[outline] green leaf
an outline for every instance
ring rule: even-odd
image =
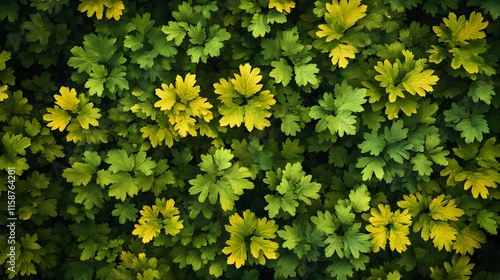
[[[270,65],[274,67],[273,69],[270,73],[269,75],[274,78],[277,83],[281,83],[283,86],[287,86],[291,80],[292,78],[293,72],[293,68],[290,66],[288,64],[284,58],[280,58],[280,60],[278,61],[272,61]]]
[[[363,184],[356,188],[350,191],[349,196],[349,200],[351,201],[351,205],[353,209],[353,211],[358,212],[364,212],[369,210],[370,208],[370,202],[371,198],[367,186]]]
[[[97,184],[91,183],[86,185],[78,187],[72,188],[72,192],[76,193],[75,201],[76,203],[83,204],[86,210],[93,209],[95,207],[102,208],[104,204],[104,196],[101,188]]]
[[[117,173],[121,171],[132,171],[134,167],[134,158],[131,156],[129,157],[126,151],[122,149],[118,150],[112,150],[108,151],[107,156],[107,157],[104,161],[109,164],[110,164],[109,170],[113,173]]]
[[[468,96],[472,98],[474,102],[478,102],[480,100],[489,105],[491,104],[492,97],[496,95],[495,94],[493,83],[493,81],[489,80],[485,81],[481,80],[476,80],[478,81],[473,82],[469,88],[468,95]]]
[[[2,143],[5,151],[8,153],[23,155],[27,155],[25,149],[29,147],[31,145],[31,141],[29,137],[25,137],[24,138],[22,134],[17,134],[5,133],[2,137]]]
[[[489,233],[493,235],[496,235],[499,224],[498,219],[498,215],[485,209],[481,209],[477,214],[476,221],[480,227],[487,231]]]
[[[121,171],[117,173],[110,173],[109,175],[112,182],[108,192],[109,196],[116,197],[114,198],[119,199],[123,202],[128,197],[126,196],[132,197],[138,194],[139,188],[135,179],[131,174],[126,172]]]
[[[252,32],[252,36],[256,38],[260,37],[264,37],[266,33],[270,32],[271,29],[264,14],[256,13],[252,16],[252,18],[248,26],[248,30]]]
[[[487,121],[484,118],[484,114],[479,114],[473,113],[470,118],[466,118],[462,119],[459,123],[455,125],[455,129],[462,132],[460,136],[465,139],[465,143],[471,143],[475,140],[482,141],[483,139],[483,133],[488,133],[490,132]]]
[[[369,180],[375,175],[377,179],[381,180],[384,176],[385,172],[383,168],[387,165],[384,159],[377,157],[361,157],[356,164],[357,169],[358,168],[364,168],[361,172],[363,176],[362,175],[362,179],[363,181],[367,181]]]
[[[305,86],[309,84],[314,85],[316,85],[318,82],[316,75],[319,71],[316,64],[312,63],[308,64],[300,65],[294,65],[295,80],[298,86]]]
[[[349,276],[350,277],[353,277],[353,267],[351,263],[345,260],[338,260],[331,264],[326,268],[326,272],[332,277],[339,280],[347,280]]]
[[[121,224],[125,224],[127,220],[129,220],[133,222],[135,222],[137,218],[136,216],[139,211],[134,207],[137,206],[133,203],[129,203],[128,201],[123,202],[125,203],[119,203],[115,204],[115,209],[110,213],[114,216],[118,217],[119,219],[119,223]]]
[[[386,145],[386,142],[384,138],[379,136],[377,132],[378,131],[373,131],[370,133],[364,133],[364,141],[357,146],[361,149],[361,153],[365,153],[370,152],[370,155],[377,156],[381,155],[380,154],[384,149]]]
[[[233,164],[229,161],[234,157],[228,150],[222,148],[208,154],[202,155],[202,161],[199,165],[201,169],[208,174],[198,174],[195,178],[188,181],[192,185],[188,192],[192,195],[199,194],[198,200],[201,204],[208,198],[210,203],[214,206],[218,199],[221,206],[224,211],[233,210],[235,202],[244,191],[244,189],[251,189],[255,186],[247,179],[253,175],[247,167],[240,167],[238,163]]]

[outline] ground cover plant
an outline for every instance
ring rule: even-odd
[[[0,0],[0,167],[1,219],[17,218],[14,229],[1,232],[0,247],[1,279],[482,279],[499,279],[500,169],[500,75],[497,71],[500,57],[500,3],[496,0],[192,0],[153,1],[143,0]]]

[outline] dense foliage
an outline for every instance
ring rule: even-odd
[[[165,1],[131,0],[21,0],[0,2],[0,138],[1,198],[7,197],[7,168],[16,168],[16,272],[7,271],[8,235],[0,236],[2,279],[341,279],[499,279],[500,171],[500,75],[497,71],[500,57],[500,2],[496,0],[180,0]],[[0,218],[7,219],[7,204],[1,201]]]

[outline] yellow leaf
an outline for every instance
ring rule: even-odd
[[[8,86],[6,85],[2,85],[4,86],[0,86],[0,102],[8,98],[8,94],[6,92],[8,88]]]
[[[62,109],[58,107],[54,107],[56,108],[49,108],[46,110],[50,113],[48,114],[44,114],[43,117],[44,120],[50,122],[46,125],[49,127],[53,130],[60,129],[58,130],[62,132],[66,127],[69,123],[71,119],[71,117],[67,112]]]
[[[342,43],[339,43],[331,50],[329,56],[333,58],[331,60],[333,65],[339,64],[339,67],[343,68],[347,67],[347,66],[349,62],[347,58],[355,59],[355,53],[357,52],[356,48],[350,45]]]
[[[446,251],[450,252],[452,249],[453,242],[456,238],[458,231],[446,222],[440,221],[431,222],[430,236],[433,240],[433,245],[441,251],[444,247]]]
[[[429,209],[431,217],[435,220],[447,221],[449,220],[453,221],[457,221],[458,217],[462,216],[465,212],[461,209],[456,207],[454,199],[451,199],[443,202],[445,195],[443,194],[433,199],[429,205]]]
[[[332,22],[336,24],[343,29],[342,32],[355,25],[355,23],[366,15],[367,5],[361,5],[361,0],[350,0],[352,1],[344,0],[339,1],[335,0],[331,3],[333,4],[327,3],[326,5],[327,13],[325,14],[325,18],[327,22]]]
[[[237,92],[245,97],[249,97],[260,91],[262,88],[262,84],[258,84],[262,78],[262,76],[257,74],[259,74],[261,69],[257,68],[252,69],[249,63],[244,64],[246,65],[240,65],[239,68],[241,74],[235,74],[235,78],[231,79],[231,82],[234,86],[234,88]]]
[[[106,13],[106,17],[109,19],[114,18],[115,20],[119,20],[125,7],[122,1],[120,0],[108,0],[104,3],[107,8]]]
[[[81,12],[87,12],[87,16],[90,17],[95,14],[98,19],[102,19],[104,11],[104,6],[106,6],[106,17],[109,19],[113,18],[118,21],[125,7],[121,0],[80,0],[81,3],[79,4],[78,9]]]
[[[155,103],[153,107],[159,108],[163,111],[166,110],[170,110],[176,102],[175,86],[172,84],[169,85],[163,84],[161,85],[162,89],[157,89],[156,88],[155,93],[159,98],[160,96],[160,100]]]
[[[480,195],[483,199],[487,199],[489,192],[487,187],[496,188],[498,183],[500,183],[500,173],[499,173],[493,169],[480,168],[475,171],[466,170],[456,175],[455,178],[456,181],[465,181],[464,188],[466,191],[472,187],[472,194],[475,199]]]
[[[67,87],[62,86],[59,91],[60,95],[55,95],[54,97],[56,101],[54,102],[58,105],[63,109],[66,110],[71,111],[75,114],[78,110],[78,105],[80,101],[77,97],[77,93],[75,89],[74,88],[70,89]]]
[[[277,11],[281,13],[284,11],[287,13],[290,13],[292,8],[295,8],[295,2],[290,0],[270,0],[268,5],[269,9],[276,8]]]

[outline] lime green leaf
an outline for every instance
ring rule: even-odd
[[[271,125],[268,119],[272,113],[268,111],[276,102],[272,93],[268,90],[261,90],[263,85],[259,83],[262,78],[259,67],[252,69],[249,63],[239,66],[241,74],[235,74],[235,78],[230,79],[229,83],[226,79],[220,79],[218,83],[214,83],[215,93],[219,95],[218,99],[224,103],[218,108],[222,116],[219,122],[221,126],[239,126],[244,122],[248,131],[252,131],[254,127],[260,130]],[[246,104],[240,104],[246,99]]]
[[[364,133],[364,141],[357,146],[361,148],[361,152],[364,153],[370,152],[370,155],[377,156],[381,155],[380,154],[384,149],[386,145],[386,142],[384,138],[378,135],[377,131],[373,131],[370,133]]]
[[[122,171],[132,171],[134,167],[134,160],[132,156],[129,157],[126,151],[121,149],[119,150],[112,150],[108,151],[107,156],[105,160],[106,163],[110,164],[109,171],[116,173]]]
[[[425,154],[419,153],[411,159],[411,163],[413,164],[413,171],[417,171],[420,176],[430,176],[432,173],[432,162],[429,160]]]
[[[89,125],[95,126],[99,126],[99,124],[98,120],[101,116],[100,112],[99,114],[100,109],[94,107],[93,103],[88,103],[79,109],[78,115],[76,118],[80,125],[83,129],[89,129]]]
[[[91,183],[86,185],[78,187],[72,188],[72,192],[76,193],[75,202],[81,204],[83,204],[85,209],[89,210],[95,207],[102,208],[104,204],[104,196],[101,188],[95,184]]]
[[[470,259],[468,256],[462,256],[454,255],[451,262],[451,265],[447,262],[444,263],[444,270],[437,267],[430,267],[431,273],[430,277],[435,280],[446,279],[470,279],[470,275],[472,275],[472,270],[475,264],[469,263]]]
[[[370,202],[371,198],[366,185],[360,185],[360,186],[350,191],[349,195],[349,199],[351,202],[352,207],[354,212],[364,212],[369,210],[370,208]]]
[[[143,173],[144,175],[148,176],[152,174],[153,173],[153,169],[157,166],[157,163],[153,161],[150,157],[146,157],[146,152],[140,152],[135,155],[134,171]]]
[[[288,163],[285,167],[285,169],[278,168],[277,172],[271,171],[267,172],[264,182],[270,184],[270,189],[274,189],[278,192],[274,194],[268,194],[264,197],[268,204],[264,209],[269,211],[269,217],[273,218],[278,214],[281,209],[293,216],[296,216],[296,209],[300,204],[301,201],[307,205],[311,205],[312,201],[319,198],[319,191],[321,188],[321,184],[315,182],[311,182],[312,176],[307,174],[303,171],[300,163],[296,163],[292,164]]]
[[[135,179],[130,173],[120,171],[120,172],[113,174],[109,174],[112,183],[110,187],[108,192],[109,196],[114,197],[124,202],[127,196],[132,197],[138,194],[139,188]]]
[[[319,71],[316,64],[312,63],[309,64],[294,66],[295,78],[296,83],[300,86],[304,86],[308,84],[314,85],[318,83],[318,79],[317,79],[316,75]]]
[[[256,38],[260,37],[264,37],[266,33],[270,32],[271,29],[264,14],[256,13],[255,13],[252,18],[248,27],[248,31],[252,31],[252,36]]]
[[[362,177],[363,181],[367,181],[369,180],[375,175],[377,179],[382,180],[384,176],[385,173],[383,168],[385,167],[386,163],[384,159],[383,158],[375,157],[362,157],[360,158],[359,158],[356,164],[357,169],[358,168],[364,168],[361,172],[363,176]]]
[[[290,81],[291,81],[293,72],[293,67],[289,66],[285,59],[281,58],[279,59],[281,60],[271,62],[271,66],[275,67],[274,68],[270,73],[269,75],[274,78],[277,83],[281,83],[283,86],[287,86]]]
[[[440,41],[448,42],[452,42],[459,45],[466,45],[468,40],[483,39],[486,35],[483,29],[487,27],[488,22],[483,22],[483,18],[481,13],[472,12],[470,16],[468,21],[464,15],[457,18],[456,13],[450,12],[447,19],[446,18],[442,21],[445,23],[438,26],[434,26],[433,29]]]
[[[347,280],[348,278],[349,277],[353,277],[353,267],[351,263],[345,260],[337,260],[326,268],[326,272],[328,272],[331,277],[340,280]]]

